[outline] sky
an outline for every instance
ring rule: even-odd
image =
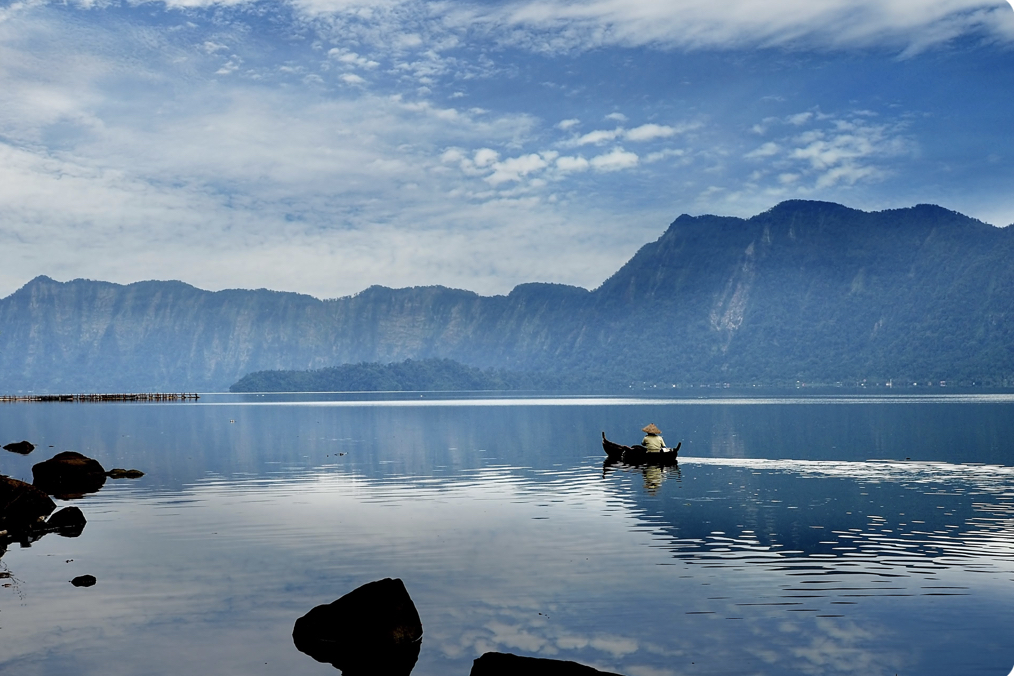
[[[819,199],[871,211],[932,202],[1001,227],[1014,223],[1014,13],[1009,2],[972,0],[435,0],[131,0],[0,0],[0,294],[7,296],[37,275],[124,282],[175,278],[205,289],[270,288],[329,298],[349,295],[375,284],[397,287],[437,284],[496,295],[531,280],[595,288],[682,213],[750,217],[788,199]]]

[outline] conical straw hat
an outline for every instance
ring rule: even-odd
[[[642,427],[642,431],[648,434],[660,435],[661,431],[654,423],[650,423],[650,424],[643,428]]]

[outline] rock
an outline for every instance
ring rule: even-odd
[[[107,476],[113,479],[136,479],[144,476],[144,473],[135,469],[129,469],[115,468],[108,471]]]
[[[104,484],[106,477],[105,470],[98,461],[72,451],[57,453],[53,458],[33,466],[34,485],[51,495],[64,499],[81,497],[85,494],[98,491]]]
[[[529,676],[621,676],[611,672],[603,672],[576,662],[520,656],[508,653],[489,652],[476,659],[473,664],[470,676],[515,676],[523,674]]]
[[[420,650],[423,631],[418,613],[402,581],[398,579],[387,578],[363,585],[328,605],[317,606],[296,621],[293,632],[293,641],[298,649],[319,661],[329,663],[342,670],[343,676],[361,676],[383,674],[387,676],[407,676],[415,665]]]
[[[35,447],[34,445],[27,441],[23,441],[19,442],[16,442],[3,446],[3,449],[12,452],[24,455],[31,453]]]
[[[57,507],[51,498],[43,491],[32,485],[9,477],[0,475],[0,530],[19,531],[33,526],[51,513]]]
[[[81,510],[77,507],[71,506],[62,509],[53,514],[46,523],[46,529],[65,537],[78,537],[82,532],[87,522]]]
[[[90,575],[84,575],[73,578],[70,583],[76,587],[88,587],[92,586],[96,584],[97,580],[94,576]]]

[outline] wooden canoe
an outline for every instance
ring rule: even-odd
[[[620,461],[630,465],[649,464],[669,465],[676,464],[681,442],[674,448],[664,450],[660,452],[650,452],[642,445],[627,446],[615,443],[607,439],[604,432],[602,432],[602,448],[610,460]]]

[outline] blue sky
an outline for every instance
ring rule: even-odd
[[[37,275],[128,282],[144,279],[179,279],[207,289],[264,287],[335,298],[367,287],[441,284],[493,294],[530,280],[596,286],[681,213],[750,216],[790,198],[831,200],[866,210],[936,203],[1002,227],[1014,222],[1014,10],[1009,3],[968,0],[573,0],[446,2],[363,0],[105,2],[0,1],[0,293],[6,295]]]

